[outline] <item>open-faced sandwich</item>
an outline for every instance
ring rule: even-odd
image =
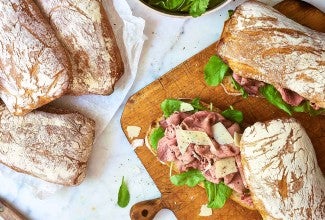
[[[303,127],[294,119],[281,119],[255,124],[242,131],[240,124],[243,119],[243,114],[239,111],[232,108],[222,111],[210,105],[200,103],[199,99],[187,100],[166,99],[162,103],[163,117],[153,123],[147,134],[146,144],[161,162],[170,166],[170,170],[178,173],[170,177],[171,182],[176,185],[186,185],[192,187],[199,185],[205,188],[207,195],[209,208],[222,208],[228,198],[249,209],[257,209],[264,219],[323,219],[325,215],[325,179],[318,165],[312,144]]]
[[[248,95],[265,97],[271,103],[289,114],[296,112],[307,112],[313,115],[325,112],[325,34],[313,30],[301,25],[286,17],[273,8],[262,3],[254,1],[248,1],[239,6],[225,23],[221,37],[217,45],[216,55],[211,58],[205,69],[205,79],[208,84],[215,86],[221,83],[225,90],[228,94],[248,96]]]

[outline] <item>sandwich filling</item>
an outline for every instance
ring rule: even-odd
[[[238,123],[229,120],[219,113],[208,111],[198,111],[193,113],[179,112],[175,112],[165,119],[160,121],[160,126],[164,131],[163,137],[158,141],[157,148],[157,154],[159,159],[163,162],[172,162],[181,173],[191,170],[200,170],[207,181],[217,184],[222,183],[227,186],[240,195],[243,202],[250,206],[253,204],[243,174],[243,168],[241,163],[240,150],[236,145],[240,131],[240,127]]]

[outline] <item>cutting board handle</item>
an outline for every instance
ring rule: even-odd
[[[1,200],[0,201],[0,219],[9,220],[26,220],[26,218],[24,217],[16,210],[7,203]]]
[[[130,211],[130,216],[132,220],[149,220],[153,219],[158,212],[162,209],[165,208],[162,203],[162,199],[160,198],[157,199],[149,200],[137,203],[134,205],[133,206]]]

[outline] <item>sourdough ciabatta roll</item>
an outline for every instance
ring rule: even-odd
[[[257,210],[260,212],[264,219],[325,219],[325,179],[318,165],[315,153],[311,142],[303,127],[294,119],[279,119],[263,123],[256,123],[252,126],[245,129],[240,144],[241,156],[244,169],[244,176],[251,192],[253,201]]]
[[[267,83],[273,85],[281,95],[284,101],[292,106],[297,106],[305,100],[310,101],[311,105],[316,109],[325,107],[325,34],[305,27],[289,19],[271,7],[255,1],[248,1],[239,6],[229,20],[226,21],[224,27],[220,40],[217,46],[217,54],[233,71],[233,78],[246,89],[249,94],[258,95],[258,89]],[[232,94],[237,93],[232,88],[228,77],[223,86]]]
[[[93,145],[95,129],[95,122],[79,113],[72,111],[56,109],[46,109],[43,111],[36,110],[24,116],[15,116],[11,115],[5,106],[1,102],[0,107],[0,114],[1,118],[0,125],[0,162],[13,169],[19,172],[26,173],[44,180],[50,182],[68,186],[78,185],[84,180],[88,161]]]
[[[70,66],[67,56],[64,49],[56,38],[53,30],[40,12],[38,8],[32,0],[5,0],[0,2],[0,14],[1,12],[0,26],[0,96],[8,108],[10,112],[16,115],[23,115],[59,97],[66,91],[69,82]]]
[[[113,92],[114,85],[124,72],[124,67],[120,52],[113,31],[101,2],[101,0],[89,0],[85,1],[75,0],[36,0],[36,2],[49,20],[56,33],[57,36],[68,52],[72,65],[72,80],[69,89],[69,93],[73,95],[94,94],[107,95]]]

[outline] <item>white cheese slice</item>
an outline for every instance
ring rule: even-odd
[[[240,141],[242,136],[243,135],[236,132],[234,134],[234,143],[238,148],[240,145]]]
[[[139,136],[141,129],[141,127],[135,126],[127,126],[126,130],[127,128],[128,137],[132,140],[134,138]]]
[[[219,160],[218,159],[215,163],[215,173],[217,178],[221,178],[229,174],[234,173],[238,171],[236,164],[235,158],[233,157],[228,157],[230,158],[226,158]]]
[[[188,147],[191,143],[199,145],[212,145],[212,143],[209,137],[205,132],[199,131],[193,131],[178,129],[176,129],[176,139],[181,153],[184,154],[186,151]]]
[[[212,214],[212,209],[207,207],[207,204],[201,206],[199,216],[211,216]]]
[[[230,144],[234,143],[234,141],[231,135],[225,127],[221,122],[219,122],[212,126],[212,128],[213,134],[215,139],[218,143],[222,145],[226,144]]]
[[[132,146],[134,149],[141,146],[144,146],[144,139],[134,139],[132,142]]]
[[[186,112],[194,110],[194,108],[191,104],[184,102],[182,102],[180,106],[180,112]]]

